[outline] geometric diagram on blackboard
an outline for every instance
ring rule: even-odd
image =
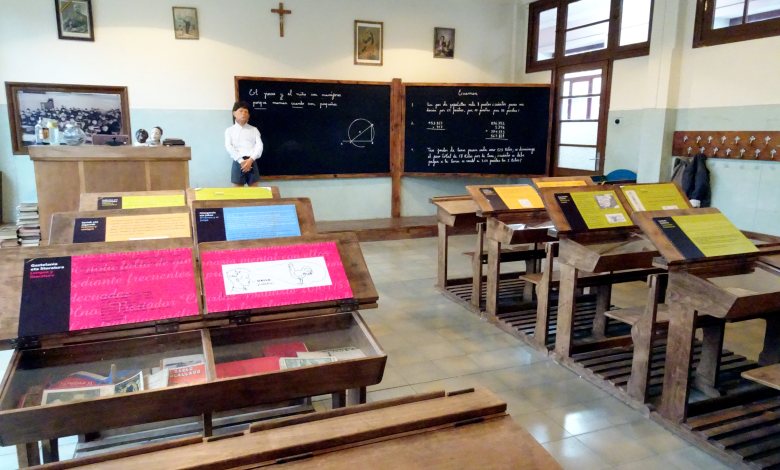
[[[346,142],[358,148],[365,148],[365,144],[373,144],[375,137],[374,123],[362,118],[358,118],[351,122],[347,130],[347,140],[342,140],[342,145]]]

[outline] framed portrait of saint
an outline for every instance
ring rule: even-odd
[[[54,0],[55,6],[58,31],[58,35],[60,39],[94,41],[93,17],[91,0]]]
[[[359,65],[376,65],[381,66],[383,63],[383,23],[369,21],[355,20],[354,25],[354,64]]]
[[[434,39],[433,58],[454,58],[455,33],[455,29],[451,28],[435,27],[434,30]]]
[[[178,7],[172,7],[173,17],[173,24],[176,39],[199,39],[199,31],[197,9],[192,7]]]

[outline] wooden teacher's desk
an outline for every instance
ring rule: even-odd
[[[77,146],[29,146],[29,153],[34,165],[42,238],[48,240],[50,218],[53,213],[79,210],[80,194],[90,192],[164,190],[183,190],[188,187],[189,179],[188,163],[191,158],[191,148],[182,146],[158,147],[81,145]]]
[[[156,468],[176,469],[195,468],[257,468],[275,464],[290,468],[342,469],[347,468],[437,468],[556,469],[561,468],[550,454],[506,414],[506,404],[488,390],[479,389],[445,395],[442,391],[382,401],[350,408],[280,419],[266,423],[257,423],[244,433],[209,439],[189,438],[165,444],[149,445],[110,456],[87,457],[48,466],[52,469],[77,468],[121,469],[126,470]]]

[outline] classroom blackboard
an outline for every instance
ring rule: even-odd
[[[404,172],[409,173],[442,174],[483,174],[546,175],[549,124],[550,90],[547,86],[458,85],[405,85],[405,137]]]
[[[265,149],[259,161],[261,175],[277,176],[375,174],[388,174],[390,169],[390,84],[312,80],[278,79],[250,77],[235,77],[236,97],[251,106],[250,123],[259,128]]]

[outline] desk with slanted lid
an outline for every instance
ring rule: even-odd
[[[536,323],[535,316],[536,307],[532,304],[533,298],[533,284],[519,280],[516,273],[501,273],[501,263],[509,261],[526,261],[526,273],[539,272],[539,260],[545,256],[540,244],[553,240],[548,234],[549,220],[536,191],[531,185],[519,185],[475,185],[466,187],[479,208],[478,214],[486,217],[487,273],[487,285],[485,299],[485,311],[490,319],[496,322],[504,330],[523,339],[528,339]],[[506,301],[504,305],[500,305],[499,298]]]
[[[506,414],[506,404],[488,390],[479,390],[445,396],[442,391],[382,401],[350,408],[281,419],[267,423],[259,423],[243,434],[210,440],[191,439],[179,441],[166,446],[152,445],[127,451],[122,455],[89,457],[54,465],[49,468],[146,469],[152,467],[179,469],[199,467],[232,469],[281,464],[285,467],[329,469],[358,468],[465,468],[557,469],[561,468],[550,454]]]
[[[780,336],[778,332],[780,304],[780,276],[758,260],[762,255],[772,256],[771,250],[760,251],[714,208],[635,212],[632,217],[658,248],[665,259],[657,261],[669,269],[667,299],[669,320],[662,399],[656,417],[669,426],[687,432],[698,441],[706,444],[709,450],[741,463],[763,468],[780,462],[780,449],[776,446],[780,433],[774,431],[776,419],[772,416],[749,410],[757,406],[780,406],[777,398],[771,398],[771,389],[756,389],[754,384],[739,380],[739,373],[753,366],[749,362],[743,361],[725,366],[722,360],[725,323],[764,317],[767,323],[763,350],[758,358],[760,364],[776,364],[780,358]],[[703,338],[699,362],[692,374],[694,334],[700,320],[712,320],[702,327]],[[727,434],[713,431],[729,425],[731,431]],[[704,393],[704,398],[692,394],[692,388]]]
[[[589,349],[597,348],[599,343],[610,344],[610,340],[604,340],[607,326],[605,314],[611,304],[611,283],[645,280],[647,275],[661,270],[651,268],[653,258],[658,255],[653,245],[637,231],[624,210],[626,205],[616,188],[609,186],[597,187],[541,188],[541,196],[556,229],[559,240],[560,281],[555,354],[565,362],[578,349],[574,342],[574,331],[576,308],[575,299],[580,273],[609,273],[602,284],[595,287],[597,296],[596,316],[593,321]],[[576,198],[585,198],[595,204],[586,215],[588,208],[578,208]],[[568,204],[566,210],[562,204]]]
[[[485,220],[476,214],[478,208],[470,195],[432,197],[430,202],[436,206],[437,210],[438,239],[437,250],[437,287],[446,291],[452,286],[466,285],[473,280],[465,279],[448,279],[449,239],[450,235],[461,233],[474,233],[478,223]],[[482,246],[478,239],[475,256],[481,254]]]

